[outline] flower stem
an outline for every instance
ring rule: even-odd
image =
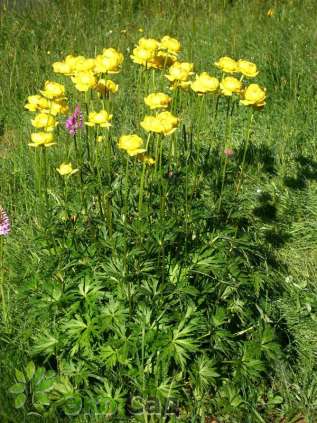
[[[147,163],[143,162],[143,166],[142,171],[140,183],[139,196],[138,208],[139,212],[139,217],[142,217],[142,207],[143,203],[144,187],[145,180],[146,164]],[[147,139],[146,147],[146,151],[148,151],[148,147],[151,134],[150,132]]]
[[[243,157],[241,165],[239,178],[236,190],[237,195],[238,194],[241,187],[243,176],[244,169],[246,157],[246,155],[249,145],[251,132],[253,120],[254,120],[254,112],[252,111],[250,115],[250,118],[249,123],[247,128],[246,139],[244,149]]]
[[[218,207],[218,213],[220,212],[222,201],[224,185],[225,181],[226,171],[228,159],[229,158],[225,157],[225,160],[223,169],[222,180],[220,193]]]
[[[7,310],[5,297],[4,290],[4,241],[2,236],[0,236],[0,292],[2,304],[2,309],[3,321],[6,326],[7,323]]]
[[[44,192],[45,200],[46,210],[48,210],[48,193],[47,186],[48,188],[47,170],[47,157],[46,148],[44,147],[42,147],[43,161],[43,170],[44,188]]]

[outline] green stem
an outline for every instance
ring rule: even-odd
[[[222,201],[223,192],[225,180],[226,172],[227,165],[228,159],[229,158],[225,157],[224,167],[223,168],[222,181],[220,194],[219,198],[218,209],[218,213],[220,212]]]
[[[5,297],[4,290],[4,241],[2,236],[0,234],[0,292],[2,303],[2,309],[3,321],[6,326],[7,323],[7,310]]]
[[[46,211],[48,211],[48,193],[47,189],[48,185],[47,172],[47,159],[46,148],[44,147],[42,147],[43,161],[43,171],[44,187],[45,203],[46,207]]]
[[[144,188],[145,178],[146,164],[144,161],[143,165],[140,183],[139,196],[138,208],[139,212],[139,216],[141,219],[142,215],[142,208],[143,202]],[[148,147],[151,134],[150,132],[147,139],[146,147],[146,151],[148,151]]]
[[[247,130],[246,139],[244,149],[243,157],[241,165],[239,178],[236,190],[237,195],[241,187],[243,176],[244,169],[246,157],[246,155],[249,145],[251,132],[253,120],[254,118],[254,114],[253,109],[250,115],[250,118]]]

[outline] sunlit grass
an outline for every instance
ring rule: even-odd
[[[2,237],[1,281],[4,292],[1,303],[1,372],[4,376],[0,391],[5,406],[0,415],[4,421],[11,421],[16,395],[8,391],[28,362],[53,370],[59,387],[39,398],[30,391],[33,382],[25,382],[26,406],[16,420],[35,410],[50,419],[62,419],[67,415],[88,412],[104,398],[112,399],[102,413],[116,412],[135,421],[164,421],[164,412],[154,418],[146,407],[155,399],[165,406],[171,398],[180,416],[171,421],[201,421],[213,415],[222,421],[251,422],[305,416],[308,422],[316,420],[316,328],[316,175],[316,56],[314,24],[316,14],[313,1],[246,1],[180,2],[115,1],[108,5],[101,1],[61,1],[35,2],[33,7],[1,10],[0,111],[0,202],[10,217],[13,229],[8,237]],[[63,60],[67,54],[95,57],[105,48],[114,48],[123,53],[124,61],[117,64],[119,73],[102,75],[116,84],[104,98],[98,97],[93,80],[64,76],[53,72],[52,63]],[[226,99],[226,83],[216,87],[201,74],[206,72],[220,81],[226,76],[214,64],[222,55],[256,62],[260,74],[242,80],[267,88],[263,111],[241,104],[239,90]],[[183,79],[174,79],[173,73],[133,63],[133,50],[141,37],[160,39],[166,34],[176,38],[181,44],[178,61],[193,64],[193,72],[201,76],[190,90],[175,87],[196,79],[189,66]],[[48,136],[31,140],[31,133],[47,129],[46,117],[39,117],[31,128],[35,113],[23,109],[29,95],[38,94],[48,79],[65,85],[69,112],[53,117],[60,122]],[[159,103],[175,117],[164,115],[163,124],[152,119],[156,112],[147,106]],[[154,92],[168,93],[172,100],[150,98],[146,105],[143,98]],[[49,148],[28,146],[37,142],[57,142]],[[65,122],[78,104],[79,112],[65,129]],[[208,83],[212,92],[199,96]],[[155,66],[160,59],[155,56],[150,59]],[[76,136],[67,133],[75,127]],[[104,109],[107,113],[89,114]]]

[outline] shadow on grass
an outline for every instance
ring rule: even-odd
[[[306,189],[308,181],[312,181],[313,180],[317,181],[317,161],[303,155],[300,155],[295,159],[297,167],[296,176],[288,176],[284,177],[284,183],[287,187],[296,190]]]

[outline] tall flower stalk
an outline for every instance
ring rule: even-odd
[[[254,120],[254,112],[252,109],[250,113],[249,123],[247,127],[246,136],[245,142],[243,155],[238,182],[236,189],[236,193],[238,194],[240,190],[243,178],[245,164],[247,151],[249,146],[251,136],[253,120]]]
[[[4,290],[4,236],[7,236],[10,232],[11,228],[9,218],[4,210],[0,205],[0,292],[2,304],[2,308],[3,320],[6,325],[8,317],[6,302]]]

